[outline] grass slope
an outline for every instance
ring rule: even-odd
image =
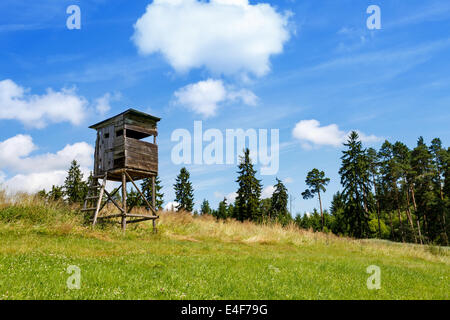
[[[63,205],[47,204],[26,196],[11,198],[0,195],[0,299],[449,299],[449,262],[448,249],[368,240],[360,241],[301,230],[294,227],[266,226],[232,221],[218,222],[209,217],[194,217],[180,213],[163,213],[158,223],[160,232],[156,235],[151,234],[151,223],[130,225],[125,235],[115,226],[101,226],[94,229],[83,225],[80,215]],[[366,267],[377,264],[381,269],[381,290],[368,290]],[[65,284],[69,275],[66,271],[69,265],[77,265],[81,270],[81,290],[69,290]]]

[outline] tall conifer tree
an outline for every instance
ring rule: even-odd
[[[342,161],[342,165],[339,171],[341,178],[341,182],[343,189],[342,195],[345,203],[344,214],[345,214],[351,235],[360,238],[369,236],[369,216],[367,208],[367,196],[370,191],[369,168],[369,164],[357,132],[352,131],[349,136],[348,141],[343,145],[347,148],[343,152]]]
[[[184,210],[189,212],[193,212],[194,202],[193,191],[192,184],[189,179],[190,179],[190,174],[184,166],[180,171],[180,172],[176,179],[176,183],[174,184],[175,196],[176,194],[175,202],[178,202],[177,209],[180,210]]]
[[[239,171],[238,172],[239,175],[236,181],[239,185],[239,187],[235,204],[235,217],[240,221],[250,220],[257,221],[261,221],[262,219],[260,209],[261,183],[256,177],[256,171],[253,167],[250,157],[250,152],[247,147],[244,151],[244,155],[240,157]]]

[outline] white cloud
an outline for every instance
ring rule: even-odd
[[[230,193],[226,195],[220,192],[214,192],[214,196],[219,199],[222,200],[225,198],[228,204],[233,203],[234,203],[237,197],[237,193],[235,192]]]
[[[111,102],[119,100],[121,98],[121,94],[120,93],[116,93],[112,94],[108,92],[101,97],[96,99],[95,102],[95,108],[97,112],[101,115],[105,115],[106,113],[110,111],[111,107],[110,104]]]
[[[293,136],[300,141],[304,148],[309,149],[315,146],[327,145],[335,147],[341,146],[347,139],[350,132],[341,131],[336,124],[332,124],[325,126],[321,126],[319,121],[313,119],[311,120],[302,120],[298,122],[293,130]],[[376,142],[381,140],[381,138],[371,135],[368,136],[361,132],[357,131],[360,137],[361,141],[370,143],[371,142]]]
[[[178,211],[177,208],[177,207],[179,204],[177,202],[173,201],[168,203],[164,206],[164,210],[169,211]]]
[[[40,190],[44,189],[49,191],[53,185],[62,185],[68,172],[60,170],[58,171],[42,172],[38,173],[24,174],[20,174],[16,175],[9,179],[5,181],[4,185],[9,192],[16,192],[18,191],[30,193],[34,193]]]
[[[85,142],[81,142],[66,146],[61,150],[55,153],[48,153],[37,155],[31,155],[32,152],[38,149],[33,142],[31,137],[27,135],[17,135],[4,141],[0,142],[0,169],[7,170],[15,175],[8,179],[4,178],[3,181],[8,190],[17,191],[35,192],[44,188],[48,190],[54,185],[61,185],[64,181],[67,170],[72,160],[77,159],[81,170],[86,177],[92,169],[94,148]]]
[[[289,177],[286,177],[283,181],[283,183],[288,184],[292,183],[294,182],[293,178]]]
[[[233,192],[228,194],[224,197],[227,199],[227,203],[230,204],[230,203],[234,203],[237,197],[237,193],[235,192]]]
[[[263,189],[261,193],[261,199],[264,199],[272,197],[273,192],[275,191],[275,187],[271,185],[272,186],[268,186]]]
[[[68,122],[74,125],[79,125],[85,119],[92,107],[100,114],[106,113],[110,108],[110,102],[120,99],[120,93],[111,94],[107,93],[101,97],[95,100],[95,106],[90,106],[89,102],[84,97],[77,95],[75,88],[68,89],[64,88],[57,92],[49,87],[43,95],[30,94],[28,89],[20,86],[10,79],[0,81],[0,120],[18,120],[28,127],[41,129],[52,123]]]
[[[175,99],[175,104],[183,106],[194,112],[202,115],[205,117],[210,117],[215,115],[220,104],[222,103],[240,101],[247,105],[256,105],[258,98],[254,93],[246,89],[243,89],[236,91],[231,88],[226,88],[221,80],[206,79],[206,80],[191,84],[181,88],[174,93]]]
[[[28,90],[18,85],[9,79],[0,81],[0,119],[14,119],[20,121],[29,127],[40,128],[45,127],[48,123],[69,122],[75,125],[80,124],[85,117],[88,103],[84,98],[76,95],[74,89],[63,89],[60,91],[54,91],[50,88],[42,95],[33,95],[28,93]]]
[[[212,0],[208,2],[195,0],[155,0],[147,6],[145,14],[138,19],[134,26],[135,30],[132,39],[141,54],[149,54],[160,52],[174,69],[181,72],[187,71],[193,68],[205,67],[213,72],[226,74],[245,73],[250,72],[260,77],[270,71],[269,56],[283,52],[283,44],[289,39],[290,35],[288,28],[289,12],[282,14],[277,12],[274,7],[267,3],[249,4],[248,0]]]

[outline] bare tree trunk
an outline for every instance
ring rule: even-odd
[[[409,191],[410,190],[406,189],[407,203],[406,211],[409,222],[412,229],[412,230],[414,237],[415,243],[417,243],[417,238],[413,222],[410,210],[410,206]]]
[[[413,200],[413,204],[415,212],[417,212],[417,207],[415,199],[415,194],[413,186],[411,185],[410,187],[412,199]]]
[[[391,234],[391,239],[394,240],[394,233],[393,226],[392,217],[392,213],[393,212],[389,211],[390,224]]]
[[[321,199],[320,190],[318,192],[318,196],[319,200],[320,208],[322,223],[322,231],[324,231],[324,217],[322,207]]]
[[[414,226],[410,209],[410,202],[409,191],[409,187],[406,178],[404,178],[404,185],[406,188],[406,194],[407,204],[406,209],[407,217],[409,221],[413,234],[415,242],[416,243],[417,243],[417,239],[415,230]]]
[[[399,226],[401,233],[402,242],[405,242],[405,239],[403,225],[401,217],[400,203],[399,200],[397,187],[394,182],[394,186],[393,190],[395,194],[396,202],[397,206],[397,210],[399,219]]]
[[[375,196],[376,197],[377,213],[378,224],[379,238],[381,239],[382,237],[381,233],[380,216],[380,207],[377,190],[375,180],[375,175],[373,175],[373,180]]]
[[[424,244],[423,243],[420,227],[420,223],[418,219],[417,218],[416,222],[418,229],[419,238],[420,244]]]
[[[414,213],[415,211],[417,217],[416,220],[416,221],[418,232],[420,244],[423,244],[423,239],[421,231],[420,222],[419,216],[417,216],[417,205],[416,205],[414,189],[413,185],[410,185],[410,187],[411,195],[414,209]]]

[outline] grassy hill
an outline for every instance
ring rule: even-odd
[[[366,240],[355,240],[301,230],[293,226],[283,228],[277,225],[259,225],[229,221],[216,221],[210,217],[196,217],[183,213],[162,213],[158,225],[158,234],[152,234],[151,223],[129,225],[126,235],[115,225],[105,225],[94,228],[83,224],[83,218],[77,211],[60,204],[47,204],[28,196],[7,197],[0,192],[0,299],[449,299],[449,286],[450,262],[448,248],[442,248]],[[366,267],[377,264],[381,269],[381,290],[368,290]],[[81,268],[81,290],[69,290],[65,284],[69,275],[66,271],[71,264]]]

